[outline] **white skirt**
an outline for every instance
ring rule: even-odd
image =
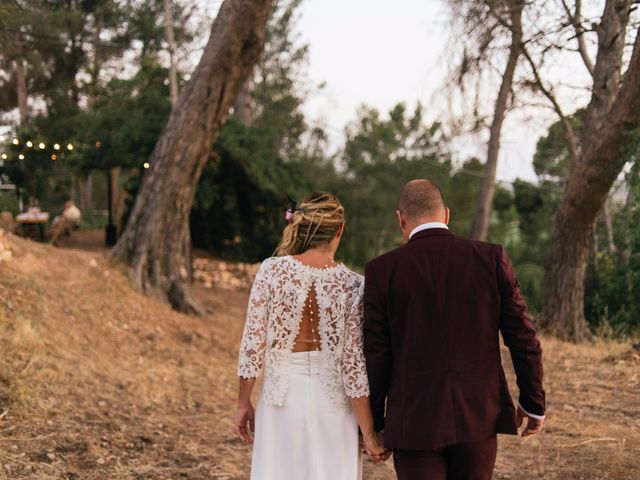
[[[292,365],[287,396],[283,407],[264,404],[261,395],[257,402],[251,476],[251,480],[362,480],[362,456],[359,445],[357,421],[354,414],[331,408],[325,397],[320,381],[320,352],[292,353]]]

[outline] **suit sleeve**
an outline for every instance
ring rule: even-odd
[[[371,404],[376,432],[384,429],[385,405],[390,383],[392,368],[392,355],[388,321],[386,314],[386,301],[383,294],[376,284],[372,267],[369,263],[365,270],[364,311],[364,350],[368,374]]]
[[[542,349],[534,326],[529,314],[511,263],[503,247],[499,247],[498,276],[501,302],[500,315],[500,329],[505,345],[509,348],[520,393],[519,402],[525,411],[535,415],[544,415],[545,409],[545,392],[543,386],[543,376]]]

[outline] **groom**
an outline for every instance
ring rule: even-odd
[[[496,433],[516,434],[525,416],[528,420],[522,436],[540,433],[544,422],[545,402],[541,348],[510,262],[502,246],[457,237],[448,230],[449,212],[438,186],[427,180],[413,180],[406,185],[398,202],[397,215],[406,244],[369,262],[365,271],[365,295],[364,346],[370,383],[372,408],[377,431],[384,430],[385,446],[393,450],[395,467],[399,480],[491,480],[497,449]],[[510,350],[520,395],[517,410],[513,404],[501,365],[499,333]]]

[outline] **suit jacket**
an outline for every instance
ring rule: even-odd
[[[456,444],[484,440],[497,433],[517,434],[515,410],[501,364],[499,332],[510,351],[520,392],[520,404],[529,413],[543,415],[545,410],[541,348],[510,262],[502,246],[460,238],[442,227],[417,232],[407,244],[369,262],[365,268],[364,319],[364,348],[371,391],[371,400],[376,430],[384,430],[386,447],[413,450],[428,450]]]

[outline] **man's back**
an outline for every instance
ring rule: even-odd
[[[394,449],[423,450],[482,440],[498,433],[516,433],[515,409],[507,388],[500,361],[499,331],[512,352],[521,391],[520,401],[528,412],[544,413],[544,395],[542,384],[541,350],[510,265],[501,246],[456,237],[444,227],[417,232],[406,245],[374,260],[367,265],[365,285],[365,345],[375,419],[378,427],[382,426],[386,398],[385,444]]]

